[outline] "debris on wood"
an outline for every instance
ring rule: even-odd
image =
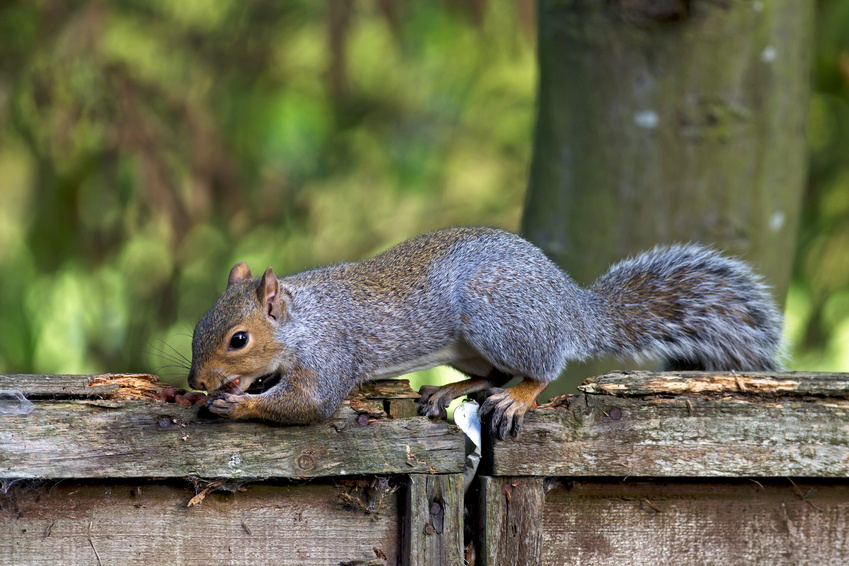
[[[418,399],[421,394],[411,389],[409,379],[387,379],[367,382],[360,386],[359,390],[366,398],[373,399]]]
[[[347,404],[358,413],[359,418],[365,417],[367,419],[359,424],[367,425],[370,420],[388,418],[388,414],[383,409],[381,404],[370,400],[360,392],[358,391],[351,394],[345,402]]]
[[[157,376],[148,374],[105,374],[93,376],[87,385],[91,387],[118,386],[116,392],[109,395],[111,399],[118,400],[153,399],[160,390],[168,387],[168,385],[161,381]]]
[[[426,462],[416,457],[409,445],[405,445],[407,465],[414,468],[418,464],[425,465],[429,466],[429,473],[437,473],[434,467]]]
[[[349,480],[338,480],[336,484],[348,490],[338,494],[337,499],[345,506],[353,510],[361,511],[366,514],[376,514],[380,512],[381,505],[386,497],[398,490],[399,485],[386,476],[379,476],[370,481],[357,479]]]
[[[207,480],[195,477],[189,477],[188,479],[193,485],[197,494],[189,500],[186,507],[191,507],[199,504],[203,502],[207,495],[216,491],[223,491],[231,493],[246,491],[246,481],[241,481],[225,478],[214,480]]]
[[[0,416],[17,416],[29,414],[34,408],[33,403],[28,400],[21,391],[13,390],[0,390]]]
[[[182,406],[194,406],[198,407],[206,405],[209,398],[206,394],[196,391],[188,391],[171,387],[167,387],[156,392],[155,399],[176,404]]]
[[[156,392],[168,386],[157,377],[149,374],[113,374],[83,375],[61,374],[52,375],[30,374],[1,374],[0,379],[0,389],[11,389],[20,391],[29,399],[76,399],[107,398],[115,400],[152,399]]]

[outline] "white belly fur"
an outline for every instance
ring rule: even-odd
[[[448,365],[480,357],[464,340],[447,347],[397,364],[380,368],[373,374],[372,379],[382,379],[395,377],[409,373],[423,370],[442,365]]]

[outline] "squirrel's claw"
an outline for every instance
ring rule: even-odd
[[[513,398],[509,389],[491,388],[488,392],[488,396],[479,411],[480,415],[490,415],[490,433],[498,439],[503,440],[509,434],[516,437],[521,429],[524,415],[529,407]]]
[[[438,417],[443,419],[447,419],[447,409],[449,405],[454,398],[450,389],[443,387],[429,385],[425,385],[420,388],[419,392],[421,396],[417,401],[419,414],[424,416],[433,417]]]
[[[490,388],[487,394],[488,396],[478,412],[483,417],[489,415],[490,419],[490,428],[493,435],[500,440],[504,439],[509,432],[512,436],[516,437],[521,429],[524,415],[529,409],[535,406],[536,399],[548,384],[526,378],[522,382],[508,389]]]
[[[430,417],[436,417],[447,418],[447,409],[453,400],[470,394],[485,390],[490,387],[491,383],[487,378],[473,378],[442,386],[423,385],[419,391],[420,397],[417,401],[419,408],[419,414]]]
[[[221,396],[211,401],[208,407],[211,412],[222,417],[237,418],[237,416],[239,406],[243,404],[245,396],[228,393],[222,393]]]

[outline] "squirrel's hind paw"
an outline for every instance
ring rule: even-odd
[[[534,406],[537,396],[546,388],[547,384],[531,380],[527,378],[515,386],[507,389],[493,388],[489,389],[487,398],[479,410],[479,414],[483,417],[489,416],[491,434],[501,441],[510,433],[515,438],[521,429],[525,412]]]
[[[512,397],[509,390],[505,390],[498,388],[492,388],[487,398],[479,411],[480,416],[489,415],[491,434],[501,441],[509,434],[516,437],[521,429],[524,415],[528,407],[521,407]]]

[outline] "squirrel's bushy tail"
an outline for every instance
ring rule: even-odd
[[[697,245],[676,245],[657,248],[616,264],[592,286],[592,290],[605,304],[603,321],[605,343],[599,344],[600,350],[637,357],[663,357],[668,370],[774,370],[780,367],[782,318],[766,287],[745,263],[721,255],[713,250]]]

